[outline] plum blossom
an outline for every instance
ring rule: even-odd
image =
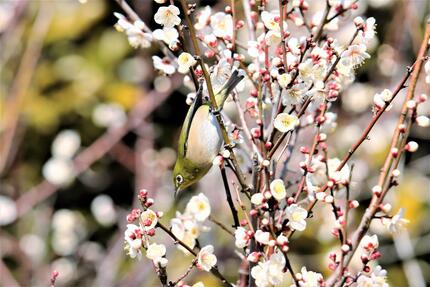
[[[72,130],[64,130],[57,134],[57,135],[52,143],[51,150],[52,155],[56,157],[67,158],[72,158],[79,149],[81,144],[81,140],[80,136],[76,131]]]
[[[127,227],[126,231],[124,233],[124,237],[126,245],[125,246],[125,250],[127,251],[127,255],[128,255],[133,259],[137,257],[140,260],[142,256],[142,251],[141,249],[143,245],[142,238],[143,231],[141,230],[139,226],[132,224],[128,224]]]
[[[286,189],[284,183],[281,179],[274,179],[270,184],[270,190],[273,197],[278,201],[280,201],[286,197],[287,193],[286,194]]]
[[[364,251],[371,252],[372,252],[378,248],[379,244],[378,238],[377,235],[371,235],[373,236],[365,235],[361,241],[361,246]]]
[[[426,76],[425,80],[427,84],[430,84],[430,60],[427,60],[425,64],[424,63],[424,68]]]
[[[263,21],[264,25],[268,30],[279,31],[280,31],[280,28],[279,21],[276,20],[276,17],[279,17],[279,12],[277,11],[267,12],[269,11],[263,11],[261,14],[261,20]]]
[[[133,23],[129,22],[127,18],[118,12],[113,14],[118,18],[118,22],[116,23],[115,27],[118,31],[123,32],[128,36],[128,40],[130,45],[134,48],[146,48],[151,47],[152,35],[148,33],[142,32],[142,28],[146,26],[142,21],[138,20]]]
[[[249,243],[249,241],[250,239],[246,229],[242,227],[238,227],[235,231],[235,243],[236,247],[241,248],[242,248],[246,247]]]
[[[205,7],[199,10],[196,15],[196,22],[194,25],[195,29],[197,30],[201,30],[206,27],[210,20],[212,10],[210,6],[205,6]]]
[[[270,233],[268,232],[264,232],[261,230],[257,230],[254,236],[256,241],[264,245],[268,245],[270,240]]]
[[[282,101],[283,105],[294,105],[301,104],[305,95],[307,88],[305,83],[301,82],[292,86],[287,92],[287,94],[283,96]]]
[[[11,198],[1,195],[0,196],[0,226],[3,226],[8,224],[12,222],[16,219],[17,215],[17,210],[15,202]]]
[[[166,44],[171,48],[172,48],[178,43],[178,39],[179,35],[176,29],[171,27],[165,27],[162,29],[157,29],[153,31],[153,37],[158,40],[162,41]]]
[[[178,70],[179,72],[184,74],[188,73],[190,67],[194,66],[197,62],[194,57],[190,54],[186,52],[184,52],[180,54],[178,58],[178,63],[179,67]]]
[[[324,281],[323,276],[319,273],[318,273],[311,271],[307,271],[306,267],[302,267],[300,275],[301,275],[301,278],[299,283],[301,287],[315,287],[324,286]]]
[[[251,196],[251,203],[256,204],[254,205],[259,205],[263,203],[264,199],[264,195],[261,193],[256,193]]]
[[[143,227],[146,231],[155,227],[158,221],[158,219],[157,215],[153,210],[149,209],[147,209],[141,213],[139,222]]]
[[[201,269],[205,271],[209,271],[215,266],[217,262],[217,258],[216,257],[213,253],[215,248],[211,245],[207,245],[201,249],[197,256],[197,266]]]
[[[279,252],[275,252],[275,253],[271,255],[270,259],[264,262],[259,262],[257,266],[254,266],[251,270],[251,275],[255,280],[256,285],[259,287],[263,287],[278,286],[284,282],[286,278],[286,275],[283,270],[286,262],[283,254]]]
[[[156,23],[162,25],[167,28],[171,28],[175,26],[180,24],[181,20],[178,16],[180,13],[179,9],[175,6],[174,5],[170,5],[166,7],[164,6],[159,8],[155,15],[154,14],[154,19]]]
[[[208,199],[204,194],[200,193],[200,194],[191,198],[186,207],[186,213],[193,215],[196,220],[200,222],[201,222],[208,218],[211,212],[211,207]]]
[[[289,113],[281,113],[276,116],[276,117],[274,121],[274,127],[279,131],[283,133],[293,130],[297,126],[299,125],[299,120],[297,116],[288,114]]]
[[[286,88],[291,81],[292,79],[291,75],[288,73],[283,73],[279,75],[278,74],[277,79],[279,84],[282,88]]]
[[[47,180],[53,184],[60,186],[67,186],[72,182],[75,177],[75,170],[74,165],[72,160],[67,158],[52,157],[45,163],[42,169],[42,173],[46,180]]]
[[[387,282],[386,276],[387,274],[386,270],[382,269],[382,267],[378,265],[369,276],[364,275],[364,274],[358,277],[356,287],[370,287],[368,286],[377,287],[389,287],[389,285]]]
[[[306,228],[306,220],[308,213],[307,211],[296,204],[292,204],[286,208],[286,216],[289,221],[288,224],[289,227],[295,230],[302,231]]]
[[[152,57],[154,68],[162,72],[167,75],[170,75],[175,73],[175,67],[172,63],[170,59],[166,57],[166,58],[161,59],[160,57],[156,56],[152,56]]]
[[[227,36],[232,38],[233,32],[233,20],[232,16],[223,12],[218,12],[216,13],[210,17],[210,24],[213,30],[213,33],[216,37],[223,38]]]
[[[396,214],[391,218],[382,218],[382,222],[387,229],[392,233],[394,234],[399,232],[403,229],[405,225],[409,223],[409,220],[404,218],[404,209],[402,208],[398,210],[400,211]]]
[[[149,244],[146,251],[146,257],[154,261],[162,257],[166,254],[166,248],[163,244],[151,243],[153,244]]]
[[[352,45],[348,47],[348,49],[341,54],[341,61],[343,65],[355,67],[361,65],[364,61],[366,59],[370,58],[370,56],[366,51],[367,47],[363,44],[360,44],[356,45]]]

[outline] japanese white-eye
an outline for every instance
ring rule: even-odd
[[[210,102],[204,102],[202,95],[202,84],[201,84],[193,103],[189,109],[181,130],[178,146],[178,154],[173,173],[174,184],[177,192],[182,190],[198,181],[210,170],[213,161],[219,152],[223,141],[219,125],[215,116],[211,110]],[[227,97],[236,86],[245,77],[236,69],[227,81],[215,95],[218,107],[221,109]]]

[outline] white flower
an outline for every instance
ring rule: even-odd
[[[153,1],[159,4],[163,4],[167,1],[165,0],[155,0]]]
[[[288,41],[287,45],[290,50],[292,54],[296,55],[300,55],[301,53],[300,44],[298,39],[296,38],[290,38]]]
[[[382,222],[387,229],[392,233],[397,233],[403,229],[405,225],[409,223],[409,220],[405,219],[404,216],[404,210],[405,209],[401,208],[396,215],[395,215],[391,218],[382,218]]]
[[[213,253],[215,248],[211,245],[206,245],[208,246],[203,247],[198,254],[197,259],[197,264],[199,268],[206,271],[210,271],[211,268],[217,263],[217,259],[215,255]]]
[[[75,176],[75,171],[73,162],[69,159],[54,157],[48,160],[44,165],[42,169],[42,173],[46,180],[53,184],[60,186],[65,186],[71,183]]]
[[[196,283],[191,286],[192,287],[205,287],[204,283],[203,283],[199,281],[199,282]]]
[[[264,195],[261,193],[260,192],[253,194],[251,197],[251,203],[253,203],[255,205],[259,205],[263,203],[264,199]]]
[[[362,238],[361,243],[361,247],[366,251],[371,252],[378,248],[379,244],[379,242],[377,236],[378,235],[371,235],[373,236],[366,235]]]
[[[95,125],[102,127],[116,127],[121,125],[125,123],[127,119],[127,117],[123,107],[115,103],[103,103],[97,105],[92,114],[92,119]]]
[[[130,23],[126,17],[119,13],[113,13],[118,18],[118,22],[116,23],[115,27],[118,31],[126,33],[129,42],[132,47],[137,48],[141,47],[144,48],[150,47],[152,39],[152,34],[142,32],[142,28],[146,25],[142,21],[138,20],[133,23],[134,24]]]
[[[299,125],[299,120],[297,116],[288,114],[289,113],[281,113],[276,116],[276,117],[274,121],[274,127],[281,132],[284,133],[295,129],[295,127]]]
[[[263,11],[261,14],[261,19],[267,29],[275,31],[280,31],[280,25],[278,20],[277,22],[277,18],[279,18],[279,12],[277,11],[267,12],[269,11]],[[285,22],[284,24],[284,28],[285,30],[287,26]]]
[[[265,36],[266,45],[272,46],[273,45],[277,45],[280,43],[281,43],[282,38],[281,37],[281,33],[277,31],[273,31],[271,30],[267,32]]]
[[[348,47],[348,49],[341,54],[341,61],[343,65],[355,67],[361,65],[364,61],[366,59],[370,58],[370,56],[366,51],[367,47],[363,44],[358,44],[360,45],[352,45]]]
[[[81,144],[81,140],[80,136],[76,131],[72,130],[63,130],[57,135],[52,144],[51,148],[51,152],[53,156],[57,157],[68,158],[72,158],[79,148]]]
[[[426,82],[426,83],[430,84],[430,60],[429,60],[425,63],[424,68],[426,76],[425,80]]]
[[[285,266],[285,258],[283,254],[279,252],[277,252],[272,255],[268,261],[264,262],[259,262],[257,266],[254,266],[251,270],[251,275],[255,280],[256,285],[259,287],[264,287],[277,286],[283,283],[286,279],[286,275],[283,270]]]
[[[16,205],[14,201],[8,197],[1,195],[0,196],[0,226],[3,226],[8,224],[14,221],[17,217],[17,210]]]
[[[386,276],[387,273],[386,270],[382,269],[382,267],[378,265],[370,275],[370,277],[369,277],[365,275],[361,275],[357,280],[357,287],[389,287],[389,284],[387,283]]]
[[[142,256],[141,249],[143,243],[141,237],[142,239],[142,230],[137,226],[133,224],[128,224],[126,229],[124,233],[124,238],[126,243],[125,250],[126,250],[128,255],[133,259],[137,257],[140,260]]]
[[[227,36],[232,38],[234,26],[233,25],[233,19],[231,15],[230,14],[226,14],[222,12],[218,12],[216,13],[210,17],[210,24],[213,30],[213,34],[217,37],[223,38]]]
[[[144,33],[138,28],[134,25],[131,28],[126,31],[126,33],[128,37],[129,44],[134,48],[146,48],[150,47],[152,39],[152,35],[148,33]]]
[[[208,199],[204,194],[200,193],[200,194],[191,198],[186,207],[186,213],[189,214],[193,215],[196,220],[201,222],[208,218],[211,212],[211,207]]]
[[[175,6],[174,5],[170,5],[166,7],[164,6],[159,8],[157,12],[154,16],[154,19],[156,23],[164,26],[165,27],[170,28],[180,24],[181,20],[178,16],[180,13],[179,9]]]
[[[292,78],[290,74],[288,73],[284,73],[279,75],[278,74],[277,79],[279,84],[282,88],[286,88],[289,83],[291,82]]]
[[[178,71],[181,73],[186,74],[189,70],[190,67],[194,66],[197,62],[194,57],[190,54],[186,52],[184,52],[180,54],[178,58],[178,64],[179,66]]]
[[[168,45],[169,47],[173,47],[174,45],[178,43],[178,39],[179,35],[176,29],[171,27],[165,27],[162,29],[157,29],[154,31],[153,32],[153,37],[158,40],[162,41]]]
[[[160,57],[156,56],[152,56],[154,68],[161,71],[167,75],[171,75],[171,74],[175,73],[175,66],[171,63],[170,59],[166,57],[167,58],[161,59]]]
[[[255,240],[264,245],[268,245],[270,240],[270,233],[268,232],[264,232],[261,230],[257,230],[255,233],[254,238],[255,236]]]
[[[153,261],[156,266],[160,266],[164,268],[166,267],[168,263],[168,259],[164,257],[158,257],[153,260]]]
[[[300,283],[300,287],[314,287],[323,286],[323,276],[319,273],[318,273],[311,271],[307,271],[306,267],[302,267],[301,272],[301,274],[302,278]]]
[[[278,201],[280,201],[286,197],[286,189],[284,183],[281,179],[274,179],[270,184],[270,190],[273,197]]]
[[[363,30],[361,31],[360,29],[359,35],[364,41],[368,41],[373,39],[374,38],[376,33],[375,30],[376,26],[375,22],[376,22],[375,18],[371,17],[366,20],[366,23],[361,17],[357,17],[354,19],[354,23],[357,25],[363,25]]]
[[[209,22],[212,11],[210,6],[205,6],[205,7],[198,11],[195,18],[197,22],[194,26],[196,30],[200,30],[206,27]]]
[[[117,214],[116,213],[113,201],[112,200],[108,195],[98,195],[91,203],[91,211],[93,215],[97,222],[104,226],[110,226],[115,222]]]
[[[158,218],[156,214],[153,210],[149,209],[147,209],[141,213],[139,221],[141,225],[142,226],[147,230],[154,228],[158,222]]]
[[[238,227],[235,231],[235,243],[236,247],[241,248],[243,248],[247,246],[249,242],[249,237],[245,228],[241,227]]]
[[[288,206],[286,210],[286,214],[287,218],[289,221],[288,223],[289,227],[295,230],[302,231],[306,228],[306,220],[308,213],[306,210],[300,207],[296,204],[291,204],[293,205]]]
[[[299,64],[299,74],[302,80],[309,84],[310,83],[314,82],[316,86],[318,82],[319,89],[320,88],[324,87],[323,80],[325,76],[325,70],[323,65],[321,64],[314,64],[311,59],[309,59],[303,63]]]
[[[417,117],[416,118],[416,122],[418,126],[422,127],[426,127],[430,126],[430,119],[426,116],[422,115]]]
[[[337,118],[337,113],[327,112],[325,114],[325,120],[321,127],[321,132],[326,133],[330,133],[334,132],[337,126],[336,120]]]
[[[147,247],[146,256],[148,258],[152,260],[156,260],[158,258],[163,257],[166,253],[166,247],[162,244],[152,243]]]
[[[340,171],[336,171],[341,162],[338,158],[332,158],[327,161],[328,171],[329,177],[335,181],[337,183],[343,181],[348,181],[349,179],[350,171],[349,167],[346,163]]]
[[[304,82],[301,82],[301,83],[293,85],[288,91],[287,89],[287,94],[283,96],[282,101],[283,105],[294,105],[302,103],[307,88]]]

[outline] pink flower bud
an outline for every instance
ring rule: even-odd
[[[127,222],[131,223],[132,222],[136,220],[136,217],[133,215],[132,214],[128,214],[127,217]]]
[[[266,142],[265,144],[265,148],[268,149],[270,149],[272,147],[272,143],[270,142]]]
[[[417,105],[417,103],[413,100],[409,100],[406,105],[407,105],[407,108],[411,109],[415,109]]]
[[[415,141],[411,141],[405,145],[405,150],[409,152],[413,152],[417,151],[417,150],[419,146]]]
[[[359,206],[359,202],[356,200],[352,200],[354,201],[350,201],[349,206],[349,208],[354,209],[352,208],[357,208]]]
[[[145,207],[149,208],[150,207],[154,204],[154,199],[150,198],[149,197],[145,203]]]
[[[382,187],[378,185],[375,185],[372,189],[373,194],[374,194],[379,197],[380,196],[382,191]]]
[[[295,203],[295,199],[293,197],[289,197],[287,200],[287,204],[290,205],[294,203]]]
[[[391,151],[392,156],[395,158],[397,158],[397,157],[399,153],[399,152],[398,148],[392,148]]]
[[[153,228],[148,230],[147,229],[146,234],[149,236],[154,236],[155,234],[155,229]]]
[[[299,150],[300,150],[301,153],[305,154],[309,154],[310,151],[308,147],[304,146],[301,146]]]

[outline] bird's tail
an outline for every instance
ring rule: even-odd
[[[234,70],[231,76],[230,77],[217,94],[216,97],[217,103],[219,107],[222,107],[224,103],[228,96],[238,84],[244,77],[246,73],[242,70],[235,69],[237,70]]]

